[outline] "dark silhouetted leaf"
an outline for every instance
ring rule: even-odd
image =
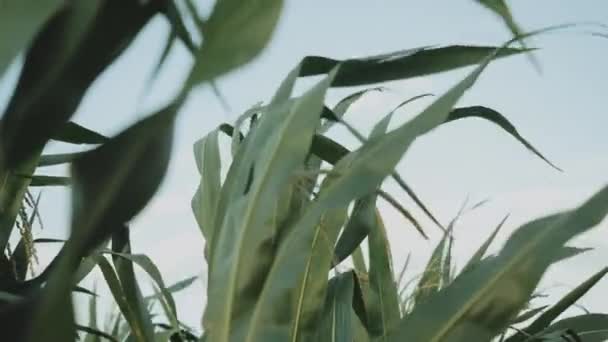
[[[65,3],[60,0],[52,0],[41,2],[33,0],[7,0],[2,2],[0,14],[0,79],[5,71],[18,54],[26,48],[35,35],[44,25]]]
[[[342,60],[338,60],[324,57],[312,56],[304,58],[300,76],[307,76],[324,74],[340,63],[340,68],[332,87],[355,86],[404,79],[432,74],[451,70],[480,63],[486,57],[495,51],[497,47],[475,46],[465,46],[455,45],[443,47],[422,47],[375,56]],[[507,48],[500,51],[497,57],[504,57],[529,51],[525,49]]]
[[[533,153],[558,171],[563,171],[552,163],[545,157],[524,138],[519,133],[515,127],[501,114],[493,109],[481,106],[473,106],[471,107],[467,107],[457,108],[452,111],[449,116],[447,122],[465,118],[476,117],[484,119],[494,123],[500,127],[512,136]]]
[[[104,143],[109,140],[107,137],[71,121],[64,125],[62,129],[51,138],[54,140],[74,144],[100,144]]]

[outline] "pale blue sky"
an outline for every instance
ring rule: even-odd
[[[535,38],[531,45],[543,48],[535,54],[542,66],[542,74],[537,73],[525,57],[516,57],[494,63],[462,101],[462,105],[484,105],[498,110],[510,119],[527,138],[551,160],[564,169],[565,173],[557,173],[491,124],[475,120],[453,123],[430,134],[414,145],[398,169],[444,222],[451,218],[467,195],[474,201],[491,198],[491,203],[462,219],[458,232],[456,258],[462,263],[506,212],[513,216],[502,237],[526,220],[539,215],[578,204],[608,179],[607,98],[603,95],[608,87],[608,40],[569,32]],[[203,243],[190,210],[190,199],[199,182],[192,155],[192,143],[223,121],[228,121],[256,102],[268,99],[281,79],[303,56],[314,54],[339,58],[368,55],[421,46],[440,44],[499,44],[509,38],[509,33],[493,15],[469,0],[385,1],[353,0],[347,1],[289,0],[277,32],[269,47],[255,62],[218,81],[233,111],[227,114],[207,87],[194,92],[181,114],[173,159],[168,176],[159,195],[134,224],[135,250],[150,254],[165,274],[169,283],[204,271],[202,253]],[[157,58],[167,33],[167,23],[159,17],[149,25],[123,57],[96,82],[79,109],[76,121],[111,136],[171,97],[178,88],[191,62],[185,48],[178,46],[145,101],[140,101],[146,79]],[[515,16],[524,28],[533,29],[561,23],[589,21],[608,23],[608,2],[604,0],[569,1],[565,0],[511,1]],[[365,97],[347,116],[355,126],[365,131],[374,121],[402,99],[425,92],[440,94],[464,75],[465,70],[425,78],[387,84],[391,91]],[[561,293],[605,264],[608,259],[605,224],[577,244],[600,249],[566,262],[551,271],[552,278],[544,286],[564,283],[555,293]],[[423,264],[428,250],[439,236],[430,224],[425,224],[435,240],[426,244],[389,208],[384,208],[394,245],[395,267],[399,268],[407,252],[414,251],[413,277]],[[68,203],[65,190],[45,190],[42,209],[46,224],[43,237],[54,237],[65,233]],[[198,284],[177,297],[186,321],[198,327],[204,296],[202,284]],[[594,310],[608,309],[600,294],[608,289],[606,279],[583,302]],[[417,113],[428,101],[404,109],[396,121],[403,121]],[[339,129],[332,135],[353,147],[356,141]],[[339,89],[327,95],[331,103],[355,89]],[[0,89],[0,99],[6,98],[10,74]],[[389,183],[386,187],[400,199],[406,198]],[[65,146],[53,145],[51,151],[65,151]],[[588,28],[574,29],[580,34]]]

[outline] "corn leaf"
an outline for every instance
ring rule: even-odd
[[[71,303],[69,295],[74,274],[80,260],[108,238],[113,232],[124,228],[124,223],[132,219],[147,203],[157,190],[166,171],[171,148],[173,124],[176,111],[183,99],[179,99],[157,113],[135,124],[102,146],[88,153],[72,164],[73,192],[73,205],[72,232],[68,241],[60,252],[61,256],[44,289],[45,294],[39,304],[32,326],[32,340],[47,339],[66,340],[66,336],[73,335]]]
[[[20,52],[24,50],[36,34],[44,25],[64,4],[62,0],[51,0],[41,3],[37,1],[27,0],[8,0],[2,2],[2,10],[0,13],[0,78],[9,66]]]
[[[309,76],[327,73],[338,64],[342,65],[332,84],[333,87],[354,86],[410,78],[438,73],[477,64],[483,61],[485,57],[494,52],[498,48],[483,46],[470,46],[455,45],[442,47],[422,47],[374,56],[341,60],[315,56],[311,56],[304,58],[300,76]],[[526,49],[506,48],[498,53],[497,57],[504,57],[528,51]]]
[[[285,238],[275,255],[274,262],[266,279],[265,285],[257,299],[257,303],[250,317],[250,330],[245,337],[244,341],[277,339],[275,340],[286,340],[291,329],[287,328],[282,320],[286,316],[277,317],[273,314],[275,307],[293,295],[293,289],[297,288],[303,271],[306,267],[307,257],[310,252],[310,247],[315,235],[315,227],[323,214],[328,210],[345,206],[354,199],[368,195],[377,189],[384,178],[392,173],[395,167],[412,142],[419,136],[425,134],[445,121],[451,109],[464,93],[475,81],[490,59],[489,57],[485,62],[466,78],[424,110],[422,114],[391,132],[370,140],[359,149],[341,159],[328,178],[332,182],[308,207]]]
[[[138,1],[132,0],[117,2],[111,1],[92,0],[66,3],[61,12],[51,19],[30,46],[25,57],[25,62],[15,92],[8,105],[0,128],[3,156],[7,167],[11,168],[36,155],[48,140],[58,134],[73,115],[89,87],[101,72],[121,54],[142,28],[159,10],[160,2],[148,2],[143,5]]]
[[[538,335],[541,338],[526,340],[529,341],[537,341],[545,339],[552,336],[573,335],[578,337],[580,341],[589,342],[604,342],[608,337],[608,315],[604,314],[586,314],[567,318],[557,321]]]
[[[283,5],[283,0],[257,0],[244,2],[233,0],[220,0],[215,3],[213,10],[204,27],[204,44],[196,54],[196,63],[187,82],[186,88],[206,81],[210,81],[224,74],[249,62],[257,56],[269,42],[279,19]]]
[[[399,327],[391,336],[393,341],[409,340],[424,341],[489,341],[495,336],[501,333],[506,326],[525,305],[546,270],[556,259],[564,244],[573,237],[588,230],[599,223],[608,211],[608,187],[605,187],[578,208],[532,221],[519,228],[508,240],[500,253],[495,257],[487,259],[469,272],[463,273],[448,287],[417,306],[413,312],[403,320]]]
[[[65,124],[57,133],[52,136],[52,139],[58,141],[73,144],[100,144],[104,143],[109,140],[106,136],[91,130],[78,124],[74,122],[70,121]]]
[[[507,339],[507,342],[525,341],[526,336],[537,334],[547,327],[560,315],[574,304],[604,277],[608,272],[608,267],[606,267],[593,275],[574,289],[568,293],[556,303],[547,310],[526,328]]]
[[[198,141],[194,146],[195,160],[201,177],[199,186],[191,202],[192,207],[195,217],[207,244],[211,243],[213,233],[214,223],[221,190],[221,163],[218,142],[218,131],[216,130],[210,133],[204,138]],[[209,247],[204,249],[208,251]],[[205,254],[208,259],[207,253]]]
[[[263,115],[251,138],[251,142],[238,152],[246,157],[230,167],[240,173],[246,181],[226,191],[235,191],[234,199],[226,209],[226,218],[213,238],[213,245],[209,278],[215,280],[209,283],[208,296],[209,301],[205,313],[204,322],[209,338],[214,341],[227,341],[230,333],[241,334],[237,327],[231,327],[233,312],[242,311],[252,299],[246,296],[242,291],[249,291],[261,285],[259,278],[268,266],[272,251],[265,247],[273,240],[276,228],[273,223],[274,211],[274,201],[282,188],[290,179],[297,168],[302,166],[307,154],[311,139],[319,119],[311,117],[312,113],[321,114],[325,92],[331,80],[331,76],[322,81],[294,102],[285,102],[273,101],[276,105]],[[285,87],[291,89],[296,73],[291,73],[277,93],[289,95],[290,91],[284,92]],[[220,199],[219,214],[224,210]]]
[[[328,286],[320,325],[317,330],[317,341],[337,342],[340,341],[353,341],[354,337],[354,320],[356,317],[353,311],[354,281],[355,277],[352,272],[347,272],[330,279]]]

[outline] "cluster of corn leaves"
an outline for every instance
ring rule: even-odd
[[[128,223],[149,201],[162,181],[169,161],[175,116],[193,87],[207,83],[256,57],[268,43],[278,21],[283,1],[253,1],[244,7],[237,1],[218,1],[206,21],[197,20],[194,29],[183,23],[198,15],[191,3],[166,0],[109,0],[63,1],[6,0],[0,6],[0,76],[4,76],[11,65],[21,63],[17,84],[2,116],[0,127],[0,245],[3,252],[0,261],[0,325],[5,336],[12,341],[70,341],[86,335],[87,340],[183,341],[197,339],[178,319],[172,293],[187,286],[193,278],[167,287],[154,263],[146,255],[131,254]],[[178,41],[189,48],[196,61],[180,92],[168,104],[110,139],[70,120],[93,83],[131,44],[146,25],[155,17],[164,17],[169,23],[172,31],[167,40],[167,48],[158,65],[163,63],[170,48]],[[72,196],[71,234],[66,241],[32,238],[31,229],[37,213],[37,200],[31,200],[30,191],[40,186],[69,186]],[[77,291],[91,296],[92,306],[97,301],[95,293],[78,285],[96,266],[100,269],[120,311],[106,333],[96,327],[97,320],[93,314],[89,326],[77,324],[73,313],[72,292]],[[40,274],[27,277],[26,272],[34,256],[35,244],[44,242],[62,243],[61,251]],[[143,268],[151,278],[159,294],[144,298],[134,275],[133,263]],[[55,154],[43,154],[49,141],[92,146],[87,152]],[[62,177],[44,175],[46,167],[70,164],[70,175]],[[162,304],[164,320],[159,320],[152,314],[151,305],[157,302]],[[8,244],[16,234],[17,227],[23,237],[14,249]],[[190,36],[196,33],[204,37],[205,45],[196,44]],[[241,31],[240,27],[255,27],[253,31]],[[111,239],[111,248],[105,247]]]
[[[202,20],[190,0],[177,3],[167,0],[108,0],[62,1],[4,0],[0,14],[0,77],[20,54],[24,58],[18,82],[0,123],[0,246],[9,255],[2,255],[0,286],[0,324],[4,335],[15,341],[69,341],[86,334],[86,340],[177,341],[198,339],[178,318],[172,293],[192,283],[192,278],[167,287],[152,261],[143,255],[131,254],[128,221],[141,211],[159,187],[169,162],[174,118],[192,87],[209,82],[255,58],[268,43],[280,16],[283,0],[257,0],[253,1],[217,0],[209,17]],[[207,254],[215,274],[210,294],[216,295],[207,309],[205,329],[208,340],[278,338],[316,335],[316,316],[332,317],[322,329],[334,329],[339,317],[351,317],[354,309],[357,319],[342,320],[356,325],[354,331],[381,337],[388,329],[389,316],[383,303],[388,269],[371,265],[366,273],[357,245],[368,235],[373,243],[387,245],[383,235],[375,235],[368,222],[381,222],[371,213],[375,200],[373,191],[407,146],[407,140],[387,160],[376,167],[362,168],[372,150],[352,153],[321,135],[309,135],[311,124],[316,125],[315,113],[336,120],[346,111],[348,100],[341,109],[316,111],[328,86],[351,86],[426,75],[478,63],[495,50],[491,47],[450,46],[437,48],[418,48],[384,56],[343,61],[309,56],[283,86],[260,120],[258,129],[252,130],[243,141],[235,134],[235,161],[242,160],[220,188],[219,176],[204,177],[217,185],[201,187],[201,202],[231,215],[199,215],[209,242]],[[176,41],[187,46],[196,61],[181,91],[169,104],[110,139],[70,121],[81,101],[94,81],[122,54],[150,20],[158,16],[166,18],[172,27],[159,67]],[[27,223],[30,230],[37,211],[37,201],[31,201],[30,215],[23,215],[29,187],[70,185],[73,200],[71,233],[67,241],[34,238],[25,235],[14,250],[8,246],[17,222]],[[103,328],[97,326],[95,293],[77,285],[95,267],[99,267],[120,312]],[[327,177],[314,202],[308,194],[315,190],[310,177],[298,186],[291,185],[291,171],[302,166],[302,152],[312,174],[316,174],[322,159],[336,164],[337,171],[357,171],[348,178]],[[26,274],[36,243],[64,243],[60,252],[41,273],[28,279]],[[536,152],[501,115],[483,106],[451,111],[443,122],[474,115],[492,120]],[[287,101],[295,76],[328,74],[338,63],[343,66],[302,99]],[[286,148],[282,138],[304,119],[306,129],[293,136],[295,154],[275,169],[274,147]],[[90,296],[90,325],[76,324],[72,306],[72,291],[82,292]],[[347,273],[327,283],[328,266],[353,254],[358,256],[359,273]],[[50,140],[94,147],[86,152],[44,155],[44,147]],[[143,297],[132,269],[135,263],[151,276],[158,294]],[[236,231],[240,244],[251,237],[250,224],[263,234],[252,239],[251,247],[236,255],[238,268],[231,267],[236,250],[226,235]],[[342,234],[339,255],[326,254],[339,231],[340,222],[349,219],[352,234]],[[43,167],[70,163],[70,177],[43,176]],[[380,149],[389,142],[385,137],[401,138],[379,127],[371,149]],[[360,208],[360,219],[347,218],[345,204],[355,200]],[[472,80],[456,89],[438,108],[447,109]],[[314,243],[314,260],[305,257],[300,239]],[[166,323],[159,322],[151,309],[153,301],[161,303]],[[297,321],[285,331],[286,319],[290,324],[293,300],[297,300]],[[246,233],[235,219],[243,210],[248,213]],[[338,304],[352,299],[354,305],[338,317]],[[424,119],[414,131],[420,134],[434,126]],[[256,267],[243,267],[242,261],[249,257],[259,260]],[[302,150],[309,138],[320,155]],[[374,255],[372,260],[390,260],[388,250]],[[503,49],[499,56],[521,53],[526,49]],[[233,204],[238,194],[256,194],[254,203],[247,197]],[[411,196],[415,195],[397,175],[390,173]],[[303,229],[297,227],[319,227],[319,221],[330,231]],[[258,200],[269,196],[289,200],[284,202]],[[242,325],[255,329],[233,329],[234,318]],[[506,19],[500,7],[488,7]],[[203,43],[198,45],[191,36],[203,36]],[[297,283],[297,297],[288,282]],[[281,224],[261,222],[270,217]],[[369,286],[359,280],[367,273]],[[270,124],[273,116],[282,129]],[[288,273],[302,268],[305,263],[306,272]],[[267,217],[271,205],[277,213]],[[593,213],[601,215],[604,208],[596,208]],[[291,247],[298,257],[290,260]],[[226,290],[217,288],[226,279]],[[195,22],[194,30],[183,22]],[[291,113],[287,121],[282,120],[285,112]],[[261,329],[260,324],[277,321]],[[254,160],[263,168],[251,167]],[[309,267],[318,261],[322,267]],[[270,306],[280,300],[276,310]],[[338,190],[351,187],[350,193]],[[301,112],[311,110],[307,118]],[[276,180],[273,173],[282,170]],[[319,253],[322,240],[325,249]],[[326,279],[320,283],[321,272]]]
[[[349,96],[332,110],[324,105],[325,94],[331,87],[352,86],[431,73],[462,66],[465,59],[453,57],[460,47],[450,51],[417,49],[388,55],[342,61],[313,57],[304,58],[284,80],[268,104],[256,106],[243,114],[233,125],[222,125],[195,144],[195,156],[202,180],[191,204],[206,242],[205,255],[208,265],[207,303],[203,318],[204,341],[489,341],[496,339],[511,341],[600,341],[608,338],[608,315],[590,314],[553,321],[601,278],[608,269],[603,269],[550,308],[536,308],[526,311],[542,276],[550,265],[581,251],[564,245],[573,237],[599,224],[608,211],[608,187],[603,188],[578,208],[534,220],[517,228],[497,255],[488,256],[486,252],[496,232],[479,249],[461,271],[456,273],[451,261],[452,224],[447,228],[415,290],[404,304],[391,264],[391,254],[382,217],[376,206],[383,180],[395,176],[394,169],[415,139],[452,120],[476,117],[494,122],[546,161],[499,112],[480,106],[454,108],[457,102],[493,58],[526,51],[518,49],[486,50],[478,58],[466,59],[467,64],[480,63],[473,71],[413,119],[390,131],[388,127],[393,111],[379,120],[368,137],[359,136],[363,142],[356,150],[350,151],[323,134],[335,122],[345,123],[342,117],[348,107],[362,92]],[[219,138],[222,132],[230,136],[232,160],[223,178]],[[323,74],[323,78],[300,96],[292,96],[297,77]],[[513,335],[509,328],[539,314],[538,319]],[[346,258],[353,258],[354,269],[337,271],[336,265]],[[369,268],[362,254],[361,243],[367,237]]]

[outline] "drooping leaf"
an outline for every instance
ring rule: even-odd
[[[479,106],[474,106],[470,107],[455,108],[450,114],[446,122],[448,122],[465,118],[474,117],[485,119],[497,125],[512,136],[529,150],[552,167],[559,171],[563,171],[558,167],[556,166],[545,157],[524,138],[520,134],[515,127],[508,120],[508,119],[498,112],[490,108]]]
[[[85,294],[91,297],[97,297],[98,295],[93,291],[88,289],[81,286],[76,285],[73,289],[73,292],[78,293]]]
[[[52,139],[58,141],[74,144],[100,144],[104,143],[109,140],[106,136],[91,130],[78,124],[74,122],[70,121],[65,124],[57,133],[52,136]]]
[[[454,45],[442,47],[422,47],[369,57],[340,60],[316,56],[311,56],[304,58],[302,66],[301,76],[308,76],[324,74],[340,63],[341,67],[332,84],[332,87],[353,86],[404,79],[438,73],[477,64],[483,61],[485,57],[494,52],[498,48],[483,46],[468,46]],[[500,51],[497,57],[504,57],[525,52],[526,49],[507,48]]]
[[[517,230],[508,240],[500,253],[495,257],[489,258],[468,272],[461,274],[450,286],[428,299],[403,320],[392,336],[392,341],[410,340],[423,341],[487,341],[501,333],[506,326],[525,305],[547,268],[554,262],[564,244],[573,237],[588,230],[599,223],[608,212],[608,187],[605,187],[576,209],[549,216],[529,222]]]
[[[204,42],[196,56],[196,63],[185,87],[196,85],[206,81],[210,81],[224,74],[249,62],[257,56],[269,42],[279,19],[283,5],[283,0],[255,0],[244,3],[240,1],[230,0],[220,0],[215,3],[213,10],[204,27]]]

